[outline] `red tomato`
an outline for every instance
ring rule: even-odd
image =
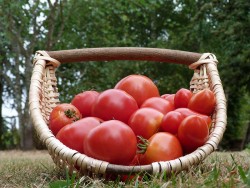
[[[118,82],[115,87],[116,89],[120,89],[125,91],[129,94],[136,100],[139,107],[140,107],[145,100],[152,97],[159,97],[160,95],[157,87],[151,79],[145,76],[141,75],[129,75]]]
[[[208,126],[208,128],[210,128],[212,121],[211,117],[206,115],[202,114],[199,113],[189,109],[190,108],[179,108],[174,110],[177,112],[179,112],[183,115],[185,116],[183,117],[187,117],[191,115],[195,115],[199,116],[205,120]]]
[[[91,116],[92,107],[96,100],[99,94],[98,92],[94,91],[85,91],[83,92],[78,94],[74,96],[74,97],[71,102],[71,104],[73,104],[79,110],[82,115],[82,117],[87,117]]]
[[[134,157],[132,161],[130,162],[129,166],[135,166],[140,165],[140,159],[142,155],[143,154],[137,153]]]
[[[101,93],[98,97],[93,107],[92,112],[92,116],[94,116],[104,120],[105,121],[114,119],[122,121],[122,122],[127,123],[130,117],[138,108],[137,104],[134,98],[129,95],[125,91],[117,89],[110,89]]]
[[[165,99],[171,95],[173,94],[164,94],[160,96],[160,97]]]
[[[104,121],[101,125],[100,125],[90,131],[85,140],[84,144],[85,154],[96,159],[103,160],[115,164],[128,165],[133,159],[136,154],[137,146],[137,140],[135,134],[129,126],[122,122],[117,120]]]
[[[156,109],[157,110],[164,114],[165,114],[173,110],[174,110],[174,109],[170,102],[160,97],[154,97],[150,98],[144,101],[144,102],[141,106],[141,108],[147,107]]]
[[[49,121],[49,127],[54,135],[56,135],[60,129],[66,125],[78,120],[82,118],[81,114],[77,108],[73,105],[72,104],[62,103],[64,104],[60,104],[55,107],[50,114]]]
[[[165,115],[164,116],[161,123],[161,131],[168,132],[174,135],[176,135],[178,131],[179,126],[182,121],[182,120],[186,117],[179,112],[175,111],[174,111],[172,111],[170,112]]]
[[[213,92],[209,89],[204,89],[193,95],[189,102],[188,107],[189,109],[193,110],[202,114],[211,115],[213,112],[215,108],[216,100]]]
[[[180,125],[178,131],[178,137],[185,152],[188,153],[192,152],[198,148],[199,147],[205,144],[205,143],[208,139],[209,135],[209,130],[207,124],[204,119],[196,115],[192,115],[185,118]]]
[[[183,155],[183,151],[180,143],[176,136],[166,132],[160,132],[155,134],[148,140],[148,144],[145,153],[142,155],[141,160],[141,164],[150,164],[154,162],[165,161],[167,161],[175,159],[180,157]]]
[[[159,130],[163,115],[162,113],[152,108],[141,108],[135,112],[131,117],[129,120],[128,124],[132,129],[134,132],[136,136],[141,136],[146,139],[148,139]]]
[[[175,96],[175,94],[165,94],[161,96],[163,98],[170,102],[170,103],[173,109],[174,108],[175,108],[174,100]]]
[[[57,133],[56,138],[62,142],[62,143],[68,147],[81,153],[84,153],[84,146],[83,144],[87,134],[88,134],[89,131],[101,124],[101,123],[100,119],[93,117],[87,117],[82,119],[81,119],[65,126]]]
[[[187,108],[189,101],[193,94],[190,90],[183,88],[182,88],[178,90],[175,95],[174,100],[175,108]]]

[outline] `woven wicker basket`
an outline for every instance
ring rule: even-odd
[[[112,48],[94,48],[73,50],[53,51],[37,51],[34,60],[34,66],[31,81],[29,97],[30,103],[30,112],[35,129],[40,139],[46,146],[50,155],[57,166],[61,168],[68,168],[70,172],[76,171],[82,175],[96,175],[101,176],[107,174],[130,174],[142,172],[147,172],[153,174],[164,172],[168,174],[174,172],[179,172],[199,163],[216,150],[226,128],[226,101],[222,85],[217,68],[218,61],[214,55],[209,53],[202,54],[175,50],[152,48],[120,47],[114,47]],[[53,108],[60,102],[58,97],[57,80],[55,74],[56,68],[62,63],[89,61],[110,61],[113,60],[145,60],[150,61],[183,64],[194,70],[194,75],[190,83],[190,88],[193,93],[208,87],[213,91],[216,97],[216,108],[212,118],[212,125],[209,139],[204,145],[193,152],[177,159],[169,161],[156,162],[149,165],[135,166],[126,166],[111,164],[105,161],[96,160],[67,147],[57,140],[48,127],[48,121],[49,115]]]

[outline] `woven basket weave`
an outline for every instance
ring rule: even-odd
[[[53,51],[37,51],[34,58],[34,66],[31,81],[29,97],[30,107],[30,112],[34,127],[40,139],[46,146],[50,155],[57,166],[61,168],[67,168],[71,173],[75,171],[83,175],[97,175],[101,176],[107,174],[130,174],[144,172],[155,174],[163,172],[169,173],[181,171],[199,163],[216,150],[226,128],[226,101],[222,85],[217,68],[217,60],[214,54],[207,53],[203,54],[174,50],[154,48],[118,47],[111,48],[93,48],[73,50]],[[48,127],[48,122],[49,114],[56,105],[60,103],[55,72],[60,63],[64,63],[90,61],[110,61],[112,60],[145,60],[150,61],[183,64],[194,70],[194,74],[190,82],[190,89],[194,93],[205,88],[209,88],[214,92],[216,99],[216,106],[214,114],[212,116],[212,126],[210,132],[209,140],[201,147],[191,153],[174,160],[168,161],[156,162],[149,165],[135,166],[126,166],[111,164],[105,161],[96,160],[67,147],[57,140]]]

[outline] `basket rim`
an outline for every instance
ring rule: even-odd
[[[88,156],[71,149],[64,145],[52,134],[41,113],[39,96],[41,92],[41,79],[43,75],[43,71],[49,62],[51,66],[51,62],[55,59],[48,54],[55,53],[55,51],[52,52],[44,53],[39,55],[47,58],[39,58],[35,60],[31,81],[29,97],[30,101],[30,112],[34,126],[40,138],[46,146],[50,153],[57,152],[57,155],[61,155],[66,161],[71,159],[69,158],[74,158],[74,163],[82,165],[82,164],[84,160],[87,164],[83,164],[93,171],[103,174],[106,173],[114,173],[123,174],[143,172],[154,173],[158,173],[164,171],[168,172],[175,171],[177,172],[196,164],[200,163],[204,159],[210,154],[217,149],[219,143],[223,136],[226,126],[226,100],[223,88],[217,68],[218,62],[214,54],[209,53],[199,54],[195,53],[194,58],[201,56],[198,61],[195,61],[196,65],[195,67],[189,67],[195,70],[199,66],[204,64],[208,70],[207,72],[211,80],[212,90],[214,91],[216,99],[216,116],[220,113],[222,114],[214,123],[215,128],[210,134],[208,141],[202,146],[193,152],[176,159],[168,161],[157,162],[147,165],[129,166],[113,164],[88,157]],[[118,50],[120,54],[119,49],[123,51],[128,49],[124,47],[120,48],[105,48],[107,50]],[[133,52],[142,49],[140,48],[129,48]],[[93,49],[87,49],[89,54],[93,52]],[[162,49],[153,49],[153,55],[157,51]],[[57,64],[52,63],[52,67],[56,68]],[[98,48],[98,52],[101,49],[103,50],[103,48]],[[164,49],[164,53],[169,52]],[[69,156],[66,152],[70,153]],[[39,50],[38,53],[42,53]]]
[[[192,52],[179,50],[168,49],[162,48],[138,47],[101,47],[99,48],[93,48],[71,49],[67,50],[47,51],[37,51],[37,53],[46,53],[45,56],[56,60],[62,63],[80,62],[85,61],[103,61],[124,60],[134,60],[145,61],[166,62],[189,65],[199,60],[202,55],[201,53]]]

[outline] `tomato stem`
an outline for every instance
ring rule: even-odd
[[[68,109],[64,111],[65,115],[69,118],[74,118],[73,122],[74,121],[76,121],[80,119],[80,118],[76,116],[76,111],[69,109]]]
[[[137,153],[141,154],[145,153],[149,144],[149,141],[141,136],[137,136],[139,140],[139,143],[137,145],[138,149]]]

